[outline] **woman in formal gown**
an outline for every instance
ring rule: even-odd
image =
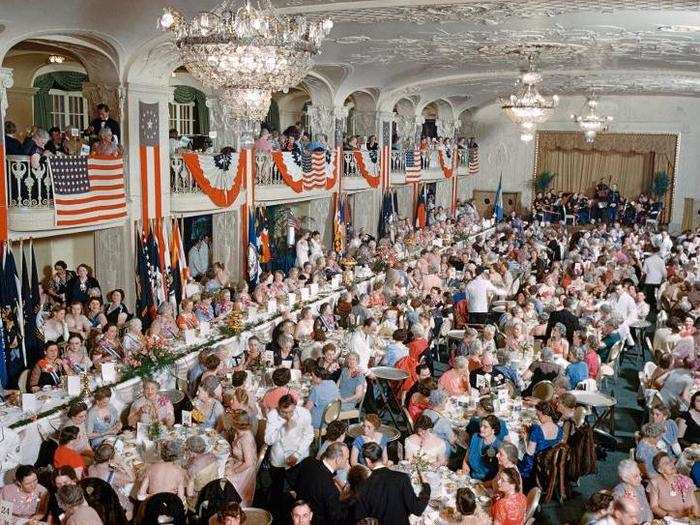
[[[231,443],[231,456],[226,466],[225,473],[226,477],[233,485],[240,496],[244,507],[251,505],[254,497],[255,491],[257,468],[257,451],[254,437],[251,430],[251,417],[243,410],[236,410],[231,416],[231,427],[230,431]]]

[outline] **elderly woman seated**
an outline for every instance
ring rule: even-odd
[[[156,380],[148,379],[143,382],[143,396],[132,403],[128,417],[128,422],[131,427],[136,427],[137,423],[149,424],[158,421],[169,427],[175,423],[174,408],[169,398],[165,395],[159,393],[160,385]]]
[[[700,508],[694,493],[695,486],[692,480],[686,476],[678,473],[675,463],[666,453],[660,452],[652,459],[654,470],[659,474],[650,480],[647,489],[650,505],[655,517],[660,519],[669,518],[695,518],[700,517]]]
[[[162,444],[160,453],[161,461],[149,465],[146,470],[138,490],[138,499],[142,501],[152,495],[164,492],[175,494],[185,503],[187,479],[187,472],[175,462],[182,454],[182,446],[180,442],[176,441],[167,441]]]
[[[446,371],[440,378],[438,383],[439,387],[452,396],[458,396],[470,393],[468,361],[466,357],[460,356],[454,359],[454,367]]]
[[[204,486],[211,481],[218,478],[218,466],[216,456],[212,453],[207,451],[207,444],[203,437],[199,436],[190,436],[185,443],[187,455],[186,470],[188,482],[186,490],[190,508],[194,508],[197,498],[197,496]]]

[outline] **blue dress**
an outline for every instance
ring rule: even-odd
[[[502,442],[497,437],[492,444],[486,445],[480,434],[475,434],[471,437],[468,454],[468,461],[470,473],[470,477],[476,479],[483,481],[493,478],[497,472],[498,468],[498,462],[496,458],[496,453]]]
[[[338,387],[341,399],[353,397],[358,386],[365,383],[365,374],[359,373],[354,377],[352,377],[347,368],[343,368],[338,381]],[[342,411],[352,410],[357,408],[358,402],[346,402],[342,404]]]
[[[558,444],[563,439],[563,429],[558,426],[557,435],[552,439],[546,439],[542,429],[541,425],[537,424],[531,430],[529,435],[528,442],[532,442],[536,443],[536,447],[534,455],[525,454],[522,460],[521,460],[519,469],[523,478],[528,478],[532,475],[537,455],[546,450]]]
[[[352,448],[358,450],[358,463],[366,466],[366,462],[362,450],[363,446],[366,442],[365,440],[365,436],[361,434],[353,441]],[[382,433],[379,444],[384,452],[387,446],[387,437]]]

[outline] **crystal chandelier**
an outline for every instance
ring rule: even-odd
[[[528,142],[533,139],[537,125],[545,122],[550,118],[559,100],[557,95],[552,96],[549,100],[542,96],[537,89],[536,85],[542,81],[542,75],[535,70],[533,54],[528,56],[528,70],[523,72],[520,77],[521,88],[507,99],[501,99],[501,108],[510,120],[521,127],[521,141]]]
[[[311,23],[301,16],[289,17],[277,14],[268,0],[260,0],[256,8],[248,0],[236,10],[231,0],[226,0],[213,10],[201,12],[189,21],[175,8],[165,8],[159,22],[161,28],[174,34],[175,44],[188,71],[206,86],[219,90],[225,115],[231,119],[260,121],[266,118],[273,92],[288,89],[300,83],[313,66],[312,56],[318,54],[323,41],[333,26],[332,20],[327,19]]]
[[[583,133],[587,143],[593,143],[598,133],[607,131],[609,122],[613,121],[613,117],[608,115],[601,115],[597,114],[598,100],[593,94],[587,98],[585,107],[587,112],[582,115],[571,114],[571,119],[576,122]]]

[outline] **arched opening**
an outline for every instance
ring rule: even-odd
[[[197,80],[192,77],[185,67],[180,67],[171,74],[170,85],[173,89],[173,101],[169,103],[169,130],[176,130],[178,136],[186,136],[190,138],[201,136],[207,137],[210,130],[210,120],[209,109],[207,105],[207,94],[204,87]]]

